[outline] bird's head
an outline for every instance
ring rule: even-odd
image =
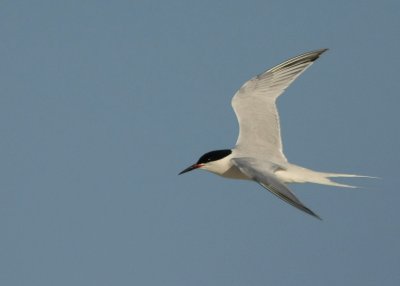
[[[223,149],[225,150],[219,150],[208,152],[201,156],[196,163],[183,170],[183,171],[179,173],[179,175],[197,169],[203,169],[211,171],[215,171],[214,170],[218,161],[226,157],[232,153],[232,150],[228,149]]]

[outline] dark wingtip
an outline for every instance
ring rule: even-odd
[[[303,210],[308,214],[320,220],[321,222],[322,220],[322,218],[318,215],[308,208],[304,208]]]
[[[316,60],[324,53],[330,49],[326,48],[321,48],[323,49],[319,49],[314,51],[309,52],[310,55],[312,55],[314,56],[310,59],[312,62]]]
[[[322,48],[314,51],[317,52],[315,53],[321,54],[329,50],[329,48]]]
[[[330,49],[328,48],[324,48],[319,50],[318,49],[319,55],[320,55],[324,53]]]
[[[312,217],[313,216],[319,220],[322,221],[324,220],[318,215],[314,213],[312,213]]]

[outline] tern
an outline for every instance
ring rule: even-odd
[[[235,179],[253,180],[281,199],[302,211],[319,219],[322,219],[309,208],[302,203],[286,185],[290,183],[311,183],[341,187],[356,188],[352,186],[338,183],[329,179],[336,177],[368,177],[359,175],[319,172],[315,171],[293,164],[289,163],[283,152],[278,111],[276,105],[276,100],[296,78],[314,63],[327,49],[320,49],[296,56],[252,78],[241,86],[234,96],[231,103],[239,124],[239,133],[235,148],[212,151],[201,156],[196,163],[183,170],[179,175],[196,169],[202,169],[214,173],[223,177]]]

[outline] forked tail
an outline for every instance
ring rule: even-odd
[[[341,177],[350,178],[376,178],[374,177],[361,175],[347,174],[332,173],[314,172],[321,174],[321,176],[315,183],[334,186],[340,187],[353,188],[359,188],[356,186],[339,183],[336,182],[330,179],[331,178],[337,178]]]
[[[358,188],[355,186],[334,182],[331,178],[338,178],[342,177],[349,178],[375,178],[375,177],[359,175],[349,174],[332,173],[320,172],[315,171],[295,165],[290,164],[287,169],[283,170],[278,170],[274,173],[279,177],[285,182],[290,183],[311,183],[341,187],[354,188]]]

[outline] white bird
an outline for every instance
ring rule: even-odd
[[[302,203],[287,186],[288,183],[312,183],[342,187],[355,187],[334,182],[329,178],[336,177],[367,177],[356,175],[319,172],[289,163],[283,152],[278,112],[276,106],[276,100],[292,82],[318,59],[327,49],[322,49],[302,54],[292,58],[254,77],[248,81],[237,91],[232,100],[232,105],[238,120],[240,130],[236,145],[233,149],[218,150],[209,152],[201,156],[197,162],[178,174],[182,174],[195,169],[203,169],[227,178],[253,180],[283,200],[295,207],[319,219],[321,218]]]

